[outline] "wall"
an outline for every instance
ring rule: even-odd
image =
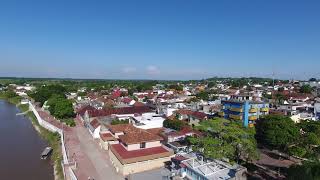
[[[128,151],[137,150],[141,149],[140,148],[140,144],[129,144],[131,145],[127,145],[127,147],[125,147]]]
[[[146,144],[146,148],[158,147],[162,145],[161,144],[160,141],[156,141],[152,142],[147,142]]]
[[[45,121],[41,118],[39,114],[31,102],[29,102],[29,109],[32,110],[32,111],[36,117],[37,120],[39,124],[40,125],[46,129],[52,132],[56,132],[60,134],[62,144],[61,142],[61,144],[63,159],[63,164],[65,165],[69,164],[68,156],[67,155],[64,140],[64,135],[62,130]],[[64,174],[64,176],[68,175],[68,177],[72,180],[77,180],[77,178],[74,173],[71,167],[69,166],[67,169],[63,166],[62,166]]]
[[[133,163],[129,164],[122,165],[121,163],[114,154],[110,151],[109,150],[109,154],[110,160],[117,171],[118,172],[123,175],[129,175],[129,174],[141,172],[154,169],[159,168],[164,166],[164,162],[169,161],[170,161],[171,157],[160,158],[146,161]]]
[[[144,148],[140,148],[140,143],[138,144],[133,144],[127,145],[127,147],[124,146],[127,151],[137,150],[142,149],[146,149]],[[150,148],[157,147],[161,146],[161,145],[160,141],[156,141],[152,142],[146,142],[146,148]]]
[[[100,132],[101,126],[98,126],[94,131],[92,135],[94,136],[92,137],[96,139],[100,138]]]
[[[114,136],[115,138],[119,138],[120,135],[124,135],[124,133],[122,132],[118,133],[115,133]]]

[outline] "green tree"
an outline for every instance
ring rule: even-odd
[[[318,162],[305,162],[301,165],[294,165],[289,168],[288,171],[287,179],[292,180],[319,180],[320,178],[320,163]]]
[[[77,95],[83,97],[87,95],[87,93],[85,92],[78,92]]]
[[[129,119],[121,120],[117,119],[113,119],[115,120],[112,120],[111,125],[124,124],[129,124]]]
[[[172,84],[168,86],[169,89],[173,89],[178,91],[182,91],[183,90],[183,86],[175,84]]]
[[[196,95],[197,98],[200,99],[205,100],[205,101],[209,100],[209,96],[208,92],[204,91],[202,91],[197,94]]]
[[[17,94],[13,91],[9,90],[4,93],[6,98],[12,98],[17,96]]]
[[[208,84],[208,88],[212,88],[212,87],[216,86],[216,82],[212,81],[211,80]]]
[[[320,136],[320,121],[301,121],[298,125],[298,127],[302,129],[305,132],[312,132],[316,134],[318,136]]]
[[[178,120],[166,120],[163,122],[163,126],[167,128],[170,128],[176,130],[181,130],[184,125],[185,125],[182,121]]]
[[[287,149],[290,145],[292,145],[296,143],[300,136],[300,134],[299,129],[289,117],[277,115],[267,115],[269,116],[262,117],[260,121],[258,122],[257,127],[257,137],[259,141],[260,142],[265,145],[278,149],[283,150]]]
[[[318,80],[315,78],[311,78],[308,80],[313,82]]]
[[[227,158],[231,161],[235,162],[241,159],[249,161],[253,160],[258,158],[257,145],[255,138],[255,132],[254,128],[244,128],[240,122],[232,121],[224,119],[220,118],[201,122],[197,128],[201,131],[205,133],[205,138],[190,138],[190,143],[194,145],[194,149],[203,153],[208,157],[221,159],[222,158]]]
[[[74,117],[74,113],[73,106],[71,101],[66,99],[58,99],[55,104],[54,107],[52,114],[53,115],[58,118],[62,118],[61,119]],[[49,109],[50,111],[50,108]],[[51,114],[51,111],[50,112]]]
[[[297,146],[291,146],[293,147],[289,147],[288,152],[291,156],[292,155],[299,157],[304,157],[307,153],[307,152],[306,148]]]
[[[47,101],[51,96],[55,94],[55,95],[59,95],[65,97],[66,90],[63,86],[59,85],[47,85],[49,86],[44,86],[40,87],[34,92],[30,93],[29,96],[33,98],[36,102],[40,102],[41,105],[43,105],[45,101]]]
[[[309,85],[304,85],[300,87],[300,92],[303,93],[311,93],[312,91],[312,87]]]
[[[287,98],[282,94],[278,93],[276,94],[275,95],[275,99],[276,103],[282,104],[286,99],[287,101]]]

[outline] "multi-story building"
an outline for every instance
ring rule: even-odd
[[[269,114],[269,103],[262,102],[258,102],[245,100],[246,101],[232,100],[229,100],[225,101],[221,101],[222,105],[222,109],[220,113],[219,111],[219,116],[223,117],[227,119],[238,120],[242,121],[243,125],[246,127],[253,127],[255,123],[256,120],[261,116]]]

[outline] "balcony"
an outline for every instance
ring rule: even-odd
[[[269,108],[261,108],[260,111],[263,112],[268,112],[269,110]]]
[[[219,112],[218,115],[222,117],[224,117],[225,113],[223,112]]]
[[[242,120],[242,115],[235,115],[231,114],[230,113],[229,118],[236,120]]]
[[[257,120],[257,116],[250,116],[249,119],[250,120],[254,121]]]
[[[238,112],[243,112],[243,108],[242,107],[240,108],[232,108],[228,109],[231,111]]]
[[[257,109],[256,108],[253,108],[249,109],[249,112],[252,113],[256,113],[257,111]]]

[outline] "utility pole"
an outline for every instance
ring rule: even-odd
[[[272,74],[273,82],[273,89],[275,85],[275,74],[273,70]]]

